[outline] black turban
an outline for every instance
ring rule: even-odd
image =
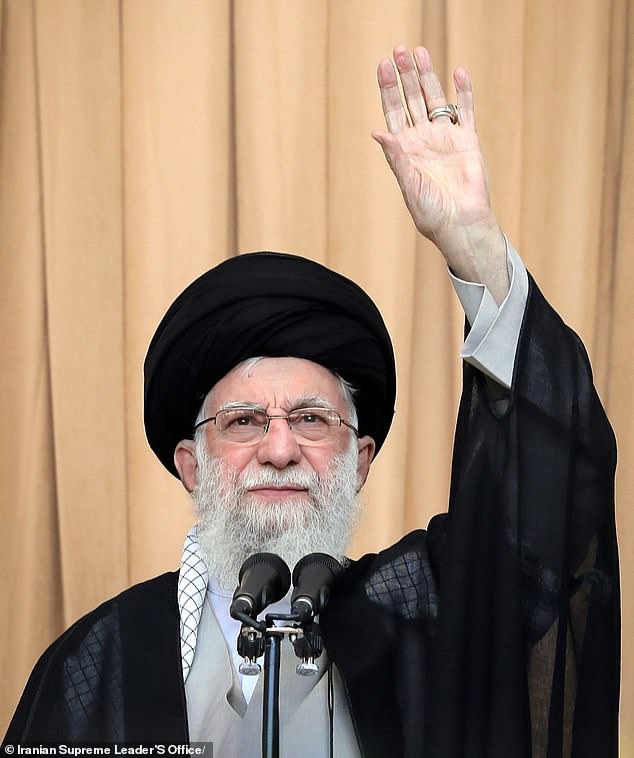
[[[374,438],[378,451],[385,439],[392,421],[396,390],[395,364],[391,340],[379,311],[367,294],[352,281],[313,261],[292,255],[263,252],[242,255],[229,259],[202,275],[184,290],[165,314],[150,344],[144,366],[144,422],[150,446],[167,469],[177,476],[173,460],[176,445],[181,439],[192,439],[194,423],[204,398],[213,385],[242,360],[256,356],[305,358],[336,372],[358,389],[355,398],[361,436],[367,434]]]

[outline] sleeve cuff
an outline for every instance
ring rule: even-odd
[[[506,259],[510,282],[509,291],[499,308],[485,285],[461,280],[450,272],[452,282],[471,328],[460,354],[462,358],[508,390],[511,385],[519,335],[528,294],[528,276],[520,256],[507,240],[506,245],[507,255]]]

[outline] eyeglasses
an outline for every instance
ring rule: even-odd
[[[342,418],[337,411],[326,408],[302,408],[294,410],[286,415],[270,415],[263,410],[247,407],[223,408],[213,416],[201,421],[194,426],[194,430],[207,423],[213,422],[223,440],[241,444],[257,444],[268,431],[272,419],[285,419],[300,445],[317,445],[325,442],[332,437],[336,429],[343,425],[350,428],[358,438],[358,430]]]

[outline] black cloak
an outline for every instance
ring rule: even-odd
[[[614,437],[595,390],[584,346],[550,308],[531,279],[507,411],[500,415],[491,404],[482,374],[467,365],[456,433],[449,512],[381,553],[364,556],[347,570],[339,591],[321,616],[326,647],[341,673],[364,757],[417,756],[428,758],[503,758],[529,756],[588,758],[616,756],[619,679],[619,589],[613,501]],[[50,647],[34,669],[5,741],[116,739],[184,742],[187,738],[186,709],[181,669],[175,574],[168,574],[133,588],[84,617]]]

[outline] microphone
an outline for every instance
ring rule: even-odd
[[[339,562],[331,556],[323,553],[313,553],[302,558],[295,566],[292,577],[294,589],[291,599],[291,612],[299,614],[300,624],[304,623],[314,616],[320,613],[326,605],[339,576],[343,573],[343,569]]]
[[[255,619],[260,612],[267,606],[283,598],[290,587],[291,579],[290,570],[286,563],[278,555],[271,553],[259,553],[251,556],[243,563],[239,573],[239,584],[234,593],[230,609],[230,615],[238,620],[242,620],[238,614],[245,614]]]

